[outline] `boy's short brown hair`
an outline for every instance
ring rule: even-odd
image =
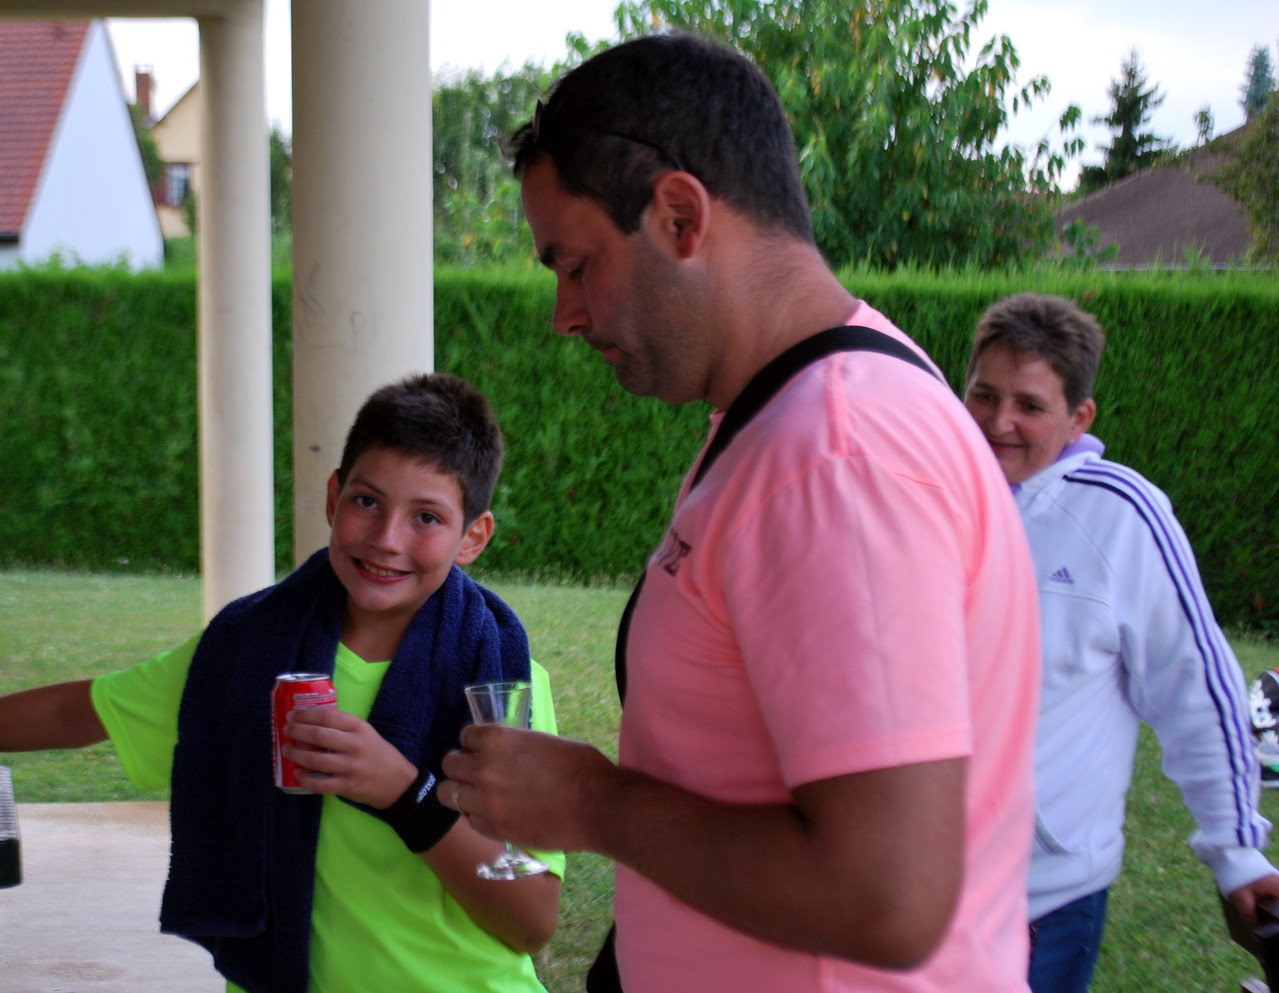
[[[462,491],[465,526],[489,509],[505,451],[500,428],[486,397],[460,377],[442,373],[416,374],[374,391],[361,407],[347,435],[337,474],[339,485],[343,485],[358,458],[370,449],[385,448],[414,457],[457,479]]]

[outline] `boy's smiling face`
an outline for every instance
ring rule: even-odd
[[[351,649],[372,662],[369,652],[390,659],[414,614],[443,583],[453,564],[468,565],[479,556],[492,534],[493,516],[486,511],[464,527],[463,494],[458,479],[417,458],[389,448],[372,448],[356,460],[343,486],[339,485],[336,472],[329,480],[326,510],[331,529],[330,554],[332,566],[347,593],[341,637]]]

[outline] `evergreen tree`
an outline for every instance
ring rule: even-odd
[[[1243,96],[1241,104],[1245,112],[1246,122],[1250,122],[1264,110],[1271,94],[1275,90],[1276,82],[1271,66],[1268,49],[1261,46],[1255,46],[1250,53],[1247,79],[1241,89]]]
[[[1112,81],[1108,90],[1112,105],[1110,115],[1093,119],[1093,123],[1106,124],[1113,136],[1109,147],[1102,146],[1105,153],[1104,173],[1106,182],[1113,182],[1153,164],[1162,153],[1173,148],[1170,141],[1142,129],[1148,126],[1153,112],[1163,103],[1166,95],[1158,93],[1158,86],[1150,85],[1135,47],[1122,63],[1120,77]]]

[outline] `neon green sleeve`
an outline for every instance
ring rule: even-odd
[[[530,659],[530,681],[532,685],[531,717],[530,723],[533,730],[554,734],[558,734],[548,671],[535,661]]]
[[[201,632],[176,648],[131,668],[98,677],[91,685],[91,700],[131,782],[141,790],[163,790],[170,786],[174,748],[176,744],[178,712],[187,675]]]

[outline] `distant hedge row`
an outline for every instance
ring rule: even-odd
[[[848,274],[845,283],[915,336],[959,387],[972,326],[985,305],[1023,288],[1071,296],[1097,315],[1110,336],[1097,391],[1100,412],[1094,430],[1107,444],[1109,455],[1142,471],[1169,493],[1197,551],[1204,579],[1222,621],[1279,630],[1279,374],[1279,278],[1233,274],[1083,274],[1014,279],[1003,275]],[[0,471],[6,498],[0,505],[0,563],[187,572],[198,570],[195,290],[191,277],[79,271],[0,274]],[[469,378],[491,397],[503,425],[509,454],[494,505],[499,529],[482,561],[487,569],[560,578],[607,579],[633,576],[662,532],[680,477],[705,436],[707,408],[700,403],[678,408],[627,396],[589,347],[557,339],[548,327],[553,286],[541,272],[442,271],[436,275],[436,368]],[[291,286],[281,279],[274,284],[277,547],[278,566],[287,570],[291,546]]]

